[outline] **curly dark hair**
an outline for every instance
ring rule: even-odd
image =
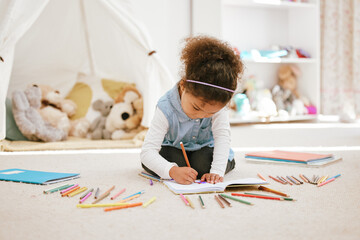
[[[185,81],[188,79],[212,84],[233,90],[237,88],[237,83],[240,78],[243,71],[243,64],[241,61],[240,56],[236,55],[230,45],[215,38],[207,36],[198,36],[185,39],[185,46],[182,51],[181,58],[183,65],[181,76],[180,84],[190,93],[196,97],[199,97],[206,101],[212,101],[224,103],[229,102],[233,94],[232,92],[200,84]]]

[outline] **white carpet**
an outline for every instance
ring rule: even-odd
[[[347,150],[337,148],[331,152],[343,157],[343,161],[322,168],[310,168],[288,165],[253,164],[243,161],[244,152],[240,150],[235,155],[237,162],[236,169],[227,175],[225,179],[255,177],[258,172],[265,176],[272,175],[292,175],[297,176],[301,173],[308,176],[317,175],[343,175],[335,181],[322,187],[306,184],[295,186],[284,185],[270,180],[268,187],[287,193],[298,201],[293,202],[256,199],[245,199],[255,204],[251,206],[232,201],[233,207],[221,209],[214,199],[214,194],[202,195],[207,209],[201,209],[197,195],[190,196],[195,205],[195,209],[185,206],[178,195],[175,195],[159,182],[150,187],[148,180],[137,175],[140,171],[139,150],[121,150],[54,152],[0,153],[0,169],[21,168],[44,171],[79,172],[82,178],[70,182],[89,187],[99,187],[104,191],[112,186],[117,185],[113,193],[125,187],[127,189],[123,196],[145,189],[146,193],[135,201],[146,201],[155,195],[158,199],[145,209],[141,207],[105,212],[101,209],[79,209],[75,206],[78,201],[77,197],[72,198],[62,197],[57,193],[46,195],[41,192],[50,186],[44,186],[0,181],[0,215],[2,220],[0,224],[0,240],[36,239],[207,239],[360,239],[360,207],[359,203],[360,193],[359,183],[360,161],[360,147],[354,147]],[[245,191],[256,191],[246,187]],[[103,203],[112,201],[106,198]]]

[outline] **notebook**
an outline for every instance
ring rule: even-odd
[[[0,170],[0,180],[4,181],[8,181],[28,183],[45,185],[74,179],[79,177],[81,176],[77,173],[67,173],[51,172],[37,171],[21,169],[7,169],[3,170]]]
[[[245,154],[245,159],[248,161],[263,162],[286,163],[300,164],[312,166],[319,166],[323,165],[340,160],[342,159],[332,154],[320,154],[300,152],[292,152],[286,151],[274,150],[272,151],[253,152]]]
[[[246,178],[244,179],[238,179],[221,182],[215,184],[211,184],[206,182],[201,182],[198,180],[194,183],[187,185],[179,184],[174,181],[163,180],[163,184],[165,184],[173,193],[178,194],[192,194],[203,193],[224,192],[226,188],[236,187],[251,186],[267,184],[269,183],[267,182],[257,178]]]

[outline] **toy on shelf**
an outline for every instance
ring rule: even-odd
[[[303,49],[301,48],[296,48],[292,46],[285,46],[275,45],[268,49],[258,49],[244,50],[240,51],[240,56],[243,60],[254,60],[256,61],[267,60],[283,58],[311,58],[310,54]],[[239,52],[239,50],[235,47],[235,51]]]

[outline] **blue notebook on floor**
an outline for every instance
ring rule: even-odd
[[[65,173],[53,172],[37,171],[21,169],[6,169],[4,170],[0,170],[0,180],[4,181],[8,181],[28,183],[45,185],[75,179],[80,177],[80,174],[76,173]]]

